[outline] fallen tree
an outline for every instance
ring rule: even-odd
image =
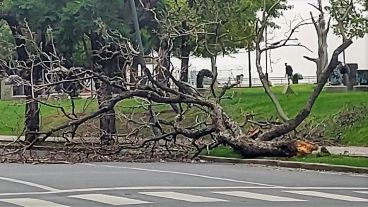
[[[145,60],[145,49],[142,42],[137,14],[135,12],[135,3],[131,1],[133,19],[135,34],[134,41],[124,37],[111,28],[106,29],[107,25],[102,25],[105,30],[101,30],[97,37],[104,37],[104,40],[99,41],[92,38],[93,60],[98,69],[81,68],[74,66],[63,72],[70,74],[57,82],[38,85],[24,78],[24,83],[30,86],[37,92],[46,87],[53,87],[62,83],[80,83],[83,79],[81,74],[86,75],[87,79],[94,79],[101,83],[101,88],[97,88],[99,108],[86,115],[71,114],[61,106],[50,106],[62,111],[67,121],[48,130],[37,133],[37,138],[22,149],[31,149],[35,144],[45,141],[56,134],[71,135],[66,140],[88,135],[77,132],[97,118],[101,121],[98,133],[91,132],[90,136],[103,135],[104,144],[116,145],[111,148],[104,148],[104,154],[116,154],[126,149],[152,148],[152,152],[159,147],[165,148],[168,152],[172,151],[173,144],[185,143],[192,146],[196,151],[192,154],[197,155],[204,149],[210,149],[221,144],[226,144],[239,151],[245,157],[272,156],[291,156],[309,152],[316,148],[315,144],[295,139],[282,139],[284,135],[294,130],[308,117],[330,74],[337,64],[339,55],[353,43],[350,39],[346,39],[343,44],[336,48],[328,64],[319,68],[322,72],[317,85],[304,106],[294,118],[287,117],[276,97],[270,88],[260,65],[260,55],[262,51],[295,45],[290,43],[294,29],[288,37],[277,44],[267,45],[263,48],[260,47],[263,37],[263,32],[269,21],[269,14],[280,1],[275,1],[274,5],[264,8],[262,19],[256,22],[255,39],[255,46],[257,54],[257,69],[266,92],[274,103],[279,115],[283,121],[277,124],[270,124],[268,130],[262,130],[256,135],[250,134],[224,112],[221,102],[228,91],[237,84],[229,84],[222,87],[221,91],[216,90],[212,83],[211,94],[201,93],[191,86],[176,77],[173,71],[167,63],[167,54],[171,54],[175,41],[180,35],[158,33],[160,40],[158,57],[150,57],[166,61],[159,61],[155,68],[161,73],[155,75],[147,66]],[[116,108],[123,100],[137,99],[137,108],[130,114],[125,113],[116,114]],[[128,81],[126,73],[120,76],[108,73],[126,71],[126,67],[132,66],[137,60],[142,71],[141,75]],[[166,114],[162,108],[156,107],[156,103],[176,109]],[[48,65],[61,61],[63,57],[55,52],[54,57]],[[325,23],[321,20],[313,22],[317,28],[322,28],[320,24]],[[319,58],[326,62],[328,55],[319,53]],[[115,124],[123,126],[125,133],[120,133]],[[116,63],[122,58],[126,64],[122,66]],[[44,104],[37,97],[33,97],[37,103]],[[112,93],[113,89],[117,89],[118,93]],[[119,138],[123,138],[124,143],[119,142]],[[324,32],[328,32],[328,25]],[[198,114],[193,117],[194,111]],[[102,42],[109,40],[113,42]],[[137,137],[140,141],[135,141]],[[152,12],[149,8],[148,12]],[[294,46],[302,46],[298,44]]]

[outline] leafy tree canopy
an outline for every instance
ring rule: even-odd
[[[190,43],[192,50],[196,56],[207,57],[213,56],[221,53],[226,54],[233,53],[242,48],[252,47],[252,42],[256,28],[255,26],[258,18],[257,14],[264,8],[268,10],[272,7],[270,16],[277,17],[282,14],[282,10],[287,9],[286,0],[279,1],[277,0],[231,0],[227,1],[221,0],[202,1],[184,0],[167,0],[167,24],[174,25],[175,31],[167,31],[168,34],[173,33],[178,35],[186,32],[191,34]],[[190,31],[183,31],[182,24],[184,20]],[[270,26],[277,26],[270,22]]]
[[[368,32],[368,1],[364,0],[330,0],[330,6],[325,7],[329,11],[331,16],[334,20],[334,26],[333,24],[334,33],[345,38],[354,38],[352,37],[360,38],[364,37]]]
[[[114,33],[126,38],[131,38],[133,32],[132,27],[130,6],[127,0],[34,0],[6,0],[4,3],[3,11],[16,17],[21,24],[25,25],[26,23],[33,32],[41,32],[49,34],[51,30],[57,49],[64,55],[69,57],[73,56],[81,58],[82,48],[87,35],[92,32],[96,32],[102,36],[110,32]],[[149,5],[150,1],[144,1],[145,5],[137,4],[142,26],[143,39],[146,45],[152,46],[153,29],[155,21],[151,18],[152,16],[143,6],[151,7],[156,5]]]

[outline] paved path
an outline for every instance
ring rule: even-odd
[[[326,147],[328,151],[332,154],[341,155],[347,155],[360,156],[364,156],[368,157],[368,147],[339,147],[329,146],[331,147]]]
[[[368,177],[360,175],[325,173],[243,165],[219,164],[152,163],[147,164],[133,163],[93,163],[89,164],[61,165],[35,165],[1,164],[0,169],[0,207],[9,207],[98,207],[126,206],[149,207],[248,207],[290,207],[294,206],[303,207],[315,206],[334,207],[342,207],[349,206],[364,207],[368,205]]]

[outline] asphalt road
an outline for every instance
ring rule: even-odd
[[[278,207],[294,207],[321,206],[325,207],[368,206],[368,176],[358,175],[316,172],[245,165],[217,164],[154,163],[147,164],[135,163],[95,163],[91,164],[57,165],[34,165],[0,164],[0,207],[13,207],[17,206],[32,207],[95,207],[128,206],[147,207],[147,206],[164,207],[263,207],[269,206]]]

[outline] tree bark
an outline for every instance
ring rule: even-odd
[[[217,83],[218,71],[216,60],[217,58],[216,56],[212,56],[210,57],[211,63],[211,70],[213,78],[214,87],[217,87]]]
[[[271,157],[289,157],[294,156],[298,154],[298,147],[297,149],[298,142],[297,140],[287,141],[273,142],[269,142],[257,141],[249,139],[235,139],[230,137],[226,137],[222,136],[224,137],[220,137],[219,141],[223,142],[230,146],[234,149],[240,152],[242,156],[247,158],[264,157],[264,156]]]
[[[138,75],[138,70],[139,62],[138,57],[134,57],[133,60],[132,64],[129,69],[130,69],[130,83],[135,83],[137,81],[139,74]]]
[[[165,44],[164,49],[160,49],[159,53],[161,58],[160,59],[158,64],[156,68],[157,76],[157,81],[169,87],[169,79],[167,75],[167,73],[170,73],[170,60],[171,52],[168,51],[166,46]]]
[[[310,14],[317,33],[318,41],[318,58],[316,59],[317,69],[316,76],[317,74],[317,84],[321,81],[321,77],[324,69],[327,67],[328,63],[327,39],[327,37],[329,30],[329,21],[327,27],[326,24],[324,12],[322,6],[322,1],[318,0],[318,8],[320,12],[319,19],[318,17],[318,22],[315,21],[313,16],[312,13]]]
[[[26,41],[23,36],[19,22],[17,21],[15,17],[8,15],[1,15],[0,19],[4,19],[8,24],[11,30],[13,36],[15,40],[16,48],[17,59],[19,64],[23,67],[28,69],[21,72],[20,76],[30,84],[35,80],[37,80],[37,75],[36,75],[38,71],[30,68],[33,66],[27,63],[29,59],[29,55],[26,49]],[[39,96],[37,94],[33,94],[31,86],[25,86],[26,103],[25,112],[25,140],[28,142],[32,142],[38,138],[39,127],[40,123],[38,102],[34,100]]]
[[[115,55],[112,57],[108,54],[105,53],[109,51],[102,51],[102,45],[104,41],[96,32],[92,32],[90,36],[93,53],[93,58],[94,68],[95,72],[101,73],[106,76],[110,78],[114,77],[118,71],[118,57]],[[114,108],[113,108],[104,113],[100,117],[100,138],[101,144],[107,145],[112,143],[117,131],[116,128],[116,117]],[[103,108],[110,103],[113,93],[113,87],[105,82],[96,82],[97,97],[100,110],[102,108]],[[101,67],[101,71],[95,69],[96,66]],[[111,57],[112,58],[106,59],[102,59],[99,57],[106,57]],[[114,48],[107,48],[110,50],[114,50]]]
[[[106,145],[112,144],[113,139],[117,132],[116,129],[116,117],[114,108],[112,108],[105,113],[100,116],[100,121],[99,119],[100,127],[100,138],[101,144]],[[109,104],[109,102],[112,98],[112,86],[103,82],[97,93],[98,93],[98,99],[99,107],[100,109],[105,107],[105,106]]]
[[[26,103],[25,114],[25,128],[26,126],[25,134],[25,140],[30,143],[34,141],[34,140],[38,138],[38,134],[40,127],[40,119],[39,106],[38,102],[34,100],[38,97],[37,93],[33,94],[31,86],[25,86]]]
[[[189,41],[189,37],[184,34],[183,35],[181,38],[181,55],[180,53],[181,59],[181,65],[180,80],[184,82],[188,82],[189,64],[190,48]],[[182,28],[184,32],[185,34],[189,28],[185,20],[182,23]]]
[[[234,149],[238,151],[245,157],[250,158],[264,156],[268,156],[287,157],[296,155],[300,152],[298,146],[301,142],[296,140],[288,141],[278,141],[266,142],[258,140],[254,140],[245,135],[242,131],[238,124],[231,120],[225,113],[220,105],[215,105],[213,109],[214,114],[213,117],[213,121],[216,128],[217,138],[219,142],[230,146]]]
[[[290,119],[289,118],[286,113],[283,109],[277,97],[272,91],[269,85],[268,77],[263,73],[261,63],[261,51],[260,47],[261,35],[256,41],[256,68],[263,87],[265,91],[265,92],[269,97],[272,102],[279,117],[284,121],[288,121]],[[262,30],[260,34],[264,34]]]

